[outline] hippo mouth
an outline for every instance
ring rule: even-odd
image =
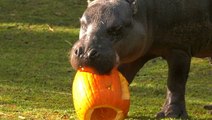
[[[80,70],[78,69],[82,70],[86,70],[87,72],[91,72],[97,74],[110,74],[111,70],[116,67],[118,67],[120,62],[119,61],[119,57],[117,53],[115,52],[116,54],[115,59],[114,61],[112,57],[108,57],[107,59],[107,57],[100,59],[92,59],[94,60],[85,59],[85,61],[80,65],[79,66],[77,69]]]
[[[103,52],[98,52],[95,50],[83,51],[83,50],[76,52],[77,51],[73,48],[72,47],[70,58],[70,62],[72,66],[75,70],[84,70],[86,67],[86,70],[90,70],[87,72],[91,72],[97,74],[110,74],[111,70],[115,67],[118,67],[120,62],[119,60],[119,56],[117,52],[116,51],[112,49],[108,50],[104,50]],[[91,54],[90,51],[93,51]],[[82,55],[79,55],[80,54]]]

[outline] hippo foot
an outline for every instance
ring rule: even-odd
[[[187,119],[188,117],[188,115],[185,109],[185,106],[183,105],[165,105],[161,112],[157,113],[156,118],[176,118]]]

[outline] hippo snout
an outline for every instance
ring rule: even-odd
[[[99,53],[99,51],[95,49],[93,49],[89,50],[85,56],[84,57],[84,52],[82,47],[79,47],[74,49],[74,54],[75,56],[80,58],[85,57],[85,59],[95,59],[100,56]]]
[[[113,67],[115,67],[118,63],[118,61],[117,56],[115,51],[109,43],[104,43],[104,45],[96,44],[88,45],[82,44],[85,43],[80,41],[76,42],[72,48],[71,52],[70,61],[73,68],[77,70],[78,69],[82,68],[87,67],[91,68],[93,73],[94,72],[100,74],[109,74]]]

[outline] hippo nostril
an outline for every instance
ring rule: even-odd
[[[89,57],[91,58],[98,57],[98,55],[99,55],[97,50],[93,49],[89,51],[88,56]]]
[[[83,54],[83,50],[82,47],[77,48],[79,49],[75,49],[74,54],[75,52],[75,55],[79,57]]]

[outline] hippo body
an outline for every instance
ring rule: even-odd
[[[88,6],[83,15],[80,21],[81,22],[80,37],[71,50],[71,64],[76,69],[83,67],[88,67],[93,68],[93,72],[101,74],[109,74],[113,67],[117,67],[120,71],[127,79],[129,83],[131,83],[136,74],[143,66],[148,61],[157,57],[163,57],[167,62],[168,66],[167,95],[166,100],[161,111],[156,116],[160,118],[167,117],[172,117],[176,118],[179,117],[184,118],[188,117],[185,105],[185,87],[190,67],[191,57],[212,57],[212,1],[208,0],[95,0],[88,4]]]
[[[153,42],[151,49],[149,51],[156,49],[168,49],[176,49],[184,51],[190,56],[197,57],[210,57],[212,56],[211,52],[212,48],[212,22],[211,24],[212,18],[212,2],[207,0],[170,0],[155,0],[154,3],[148,3],[151,4],[149,7],[154,9],[150,15],[152,19],[148,21],[146,25],[151,24],[150,28],[146,27],[150,30],[151,35],[150,36]],[[158,50],[156,54],[163,57],[163,53],[159,53]],[[147,0],[147,2],[151,2],[149,1]]]

